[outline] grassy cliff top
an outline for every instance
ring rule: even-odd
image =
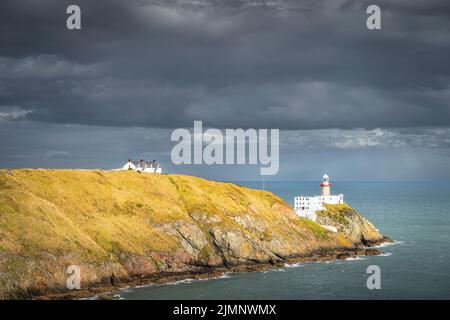
[[[149,251],[174,251],[180,246],[176,238],[154,229],[159,224],[191,222],[196,214],[212,218],[208,226],[210,229],[215,224],[226,229],[236,228],[245,233],[251,232],[238,222],[240,217],[250,215],[261,228],[263,237],[269,239],[276,233],[286,238],[292,237],[293,232],[304,232],[300,236],[326,237],[326,232],[318,225],[297,217],[290,207],[280,198],[269,192],[251,189],[228,183],[214,182],[191,176],[142,174],[132,171],[64,170],[21,169],[21,170],[0,170],[0,251],[18,254],[37,255],[44,251],[60,253],[74,252],[90,259],[102,258],[111,252],[122,251],[143,254]],[[295,229],[286,228],[287,222],[299,228]]]
[[[364,218],[348,206],[330,207],[318,214],[319,223],[335,226],[340,232],[330,232],[317,223],[296,215],[292,208],[279,197],[269,192],[251,189],[228,183],[215,182],[191,176],[156,174],[141,174],[133,171],[65,170],[22,169],[18,170],[0,170],[0,298],[28,297],[50,292],[66,290],[66,267],[77,264],[82,270],[82,286],[87,287],[93,284],[108,282],[112,275],[122,279],[139,278],[177,272],[190,272],[194,269],[250,264],[280,262],[290,258],[303,257],[356,248],[363,244],[382,239],[382,235]]]

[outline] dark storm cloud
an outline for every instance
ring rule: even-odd
[[[165,1],[75,1],[82,9],[82,31],[70,32],[65,27],[65,8],[74,1],[3,0],[0,4],[0,115],[5,119],[18,121],[25,119],[46,122],[112,126],[171,127],[189,126],[196,120],[203,120],[207,125],[219,127],[275,127],[283,129],[410,127],[418,126],[448,126],[450,122],[450,37],[450,2],[440,1],[248,1],[229,0]],[[382,9],[382,31],[368,31],[365,26],[367,4],[378,3]]]

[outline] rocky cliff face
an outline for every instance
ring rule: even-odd
[[[340,205],[325,205],[326,210],[320,211],[317,212],[317,222],[322,225],[327,225],[334,226],[338,231],[341,234],[348,240],[356,245],[362,245],[368,247],[378,244],[384,241],[389,241],[386,237],[382,235],[374,225],[360,214],[346,204],[342,204]]]
[[[279,262],[294,258],[306,258],[314,255],[354,249],[367,244],[383,241],[383,237],[373,225],[347,206],[331,207],[319,214],[319,223],[335,226],[340,232],[329,232],[318,224],[297,216],[289,205],[270,192],[249,189],[232,184],[209,181],[189,176],[140,174],[135,172],[111,172],[95,170],[2,170],[0,174],[0,298],[27,298],[53,292],[66,292],[67,266],[74,265],[81,267],[81,288],[87,288],[100,284],[115,284],[138,278],[156,279],[163,276],[237,266]]]

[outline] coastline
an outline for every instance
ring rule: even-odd
[[[385,236],[384,238],[373,242],[364,247],[346,248],[340,248],[335,250],[318,252],[312,254],[288,258],[282,261],[270,263],[256,263],[236,265],[227,267],[193,267],[193,269],[182,272],[164,273],[157,273],[151,276],[144,277],[136,276],[130,278],[118,279],[112,284],[108,282],[99,283],[85,289],[59,292],[49,292],[32,298],[32,300],[69,300],[80,299],[103,300],[113,300],[115,295],[125,288],[135,288],[143,286],[169,284],[185,280],[207,280],[221,277],[228,273],[253,272],[263,272],[270,269],[283,267],[287,264],[291,264],[321,262],[326,262],[336,260],[343,260],[360,256],[376,256],[385,254],[379,248],[396,243],[391,239]]]
[[[5,299],[80,299],[117,291],[124,287],[166,283],[187,279],[202,279],[216,277],[228,272],[257,272],[291,263],[314,262],[348,258],[357,255],[371,255],[383,253],[373,247],[388,240],[375,226],[347,204],[326,205],[326,210],[320,212],[317,222],[298,216],[291,206],[278,196],[270,192],[183,175],[140,175],[130,172],[47,170],[16,170],[9,175],[0,175],[2,209],[7,213],[0,233],[10,234],[9,240],[2,243],[6,250],[0,257],[0,295]],[[72,291],[67,288],[68,266],[78,266],[78,279],[81,290]],[[333,226],[337,232],[326,230],[321,225]]]

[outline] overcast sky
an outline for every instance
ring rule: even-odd
[[[172,129],[192,127],[194,120],[202,120],[205,126],[220,128],[280,128],[280,172],[268,180],[316,180],[326,171],[336,180],[450,180],[450,2],[427,0],[352,1],[348,0],[309,1],[289,0],[254,1],[234,0],[130,0],[126,1],[48,0],[1,0],[0,8],[0,167],[103,168],[119,168],[127,158],[158,160],[165,171],[192,174],[222,180],[260,180],[258,166],[174,166],[170,159]],[[371,4],[380,5],[382,12],[382,30],[371,31],[366,28],[366,7]],[[66,7],[71,4],[79,4],[82,14],[82,30],[70,31],[66,28]]]

